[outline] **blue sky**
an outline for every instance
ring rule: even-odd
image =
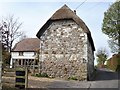
[[[81,4],[81,3],[86,0],[78,0],[77,2],[73,1],[64,0],[64,3],[63,0],[56,1],[52,0],[52,2],[47,2],[47,0],[43,1],[34,0],[29,1],[29,2],[25,0],[23,2],[18,0],[9,0],[9,2],[5,0],[1,1],[0,2],[0,21],[3,17],[3,16],[5,17],[12,14],[16,17],[19,17],[19,21],[22,22],[23,22],[23,24],[20,30],[25,32],[25,34],[29,37],[36,37],[36,34],[43,24],[52,16],[54,12],[60,8],[65,4],[66,4],[73,10]],[[76,11],[78,16],[85,22],[89,29],[90,29],[95,46],[96,50],[99,48],[104,47],[108,50],[110,55],[110,50],[107,42],[108,38],[107,36],[103,34],[101,29],[102,25],[102,21],[104,17],[104,13],[108,8],[115,0],[110,0],[104,1],[106,0],[100,1],[88,0],[78,8],[77,9]]]

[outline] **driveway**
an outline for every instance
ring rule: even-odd
[[[84,89],[86,88],[87,90],[93,88],[91,89],[96,88],[105,88],[103,89],[108,88],[113,88],[113,90],[115,90],[115,88],[117,89],[119,85],[120,87],[120,81],[118,81],[118,73],[110,71],[111,70],[103,69],[98,69],[97,72],[96,78],[92,81],[78,81],[68,80],[56,79],[44,78],[40,78],[31,76],[27,77],[29,78],[28,83],[28,87],[31,88],[55,88],[59,89],[58,88],[61,90],[61,89],[60,88],[64,88],[62,90],[67,90],[65,88],[67,88],[71,90],[73,89],[71,88],[84,88]],[[11,82],[11,84],[14,83],[15,79],[16,78],[11,77],[13,78],[9,77],[3,77],[3,82],[6,82],[10,84]],[[48,89],[51,90],[53,89]],[[120,90],[120,88],[118,89]]]

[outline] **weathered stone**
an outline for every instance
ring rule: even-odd
[[[88,38],[86,37],[86,33],[84,33],[82,28],[78,27],[78,25],[72,20],[62,20],[60,21],[56,21],[52,23],[44,33],[45,36],[43,37],[46,37],[43,43],[43,47],[44,46],[42,50],[44,59],[42,63],[42,72],[46,73],[51,77],[61,77],[66,79],[67,78],[74,76],[79,80],[83,80],[87,79],[88,68],[87,59],[88,57],[93,60],[90,55],[94,54],[93,53],[89,42],[88,44]],[[83,62],[83,59],[86,59],[86,63]],[[90,65],[89,67],[92,69],[93,69]],[[88,56],[86,55],[89,53],[90,53]],[[87,50],[88,49],[90,50]],[[40,58],[41,60],[41,57]]]

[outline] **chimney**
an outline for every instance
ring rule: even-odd
[[[75,15],[76,14],[76,10],[74,10]]]

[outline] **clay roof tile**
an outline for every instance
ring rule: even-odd
[[[12,51],[35,51],[40,48],[40,40],[37,38],[27,38],[25,39],[24,39],[21,41],[17,43],[16,44],[13,49]]]

